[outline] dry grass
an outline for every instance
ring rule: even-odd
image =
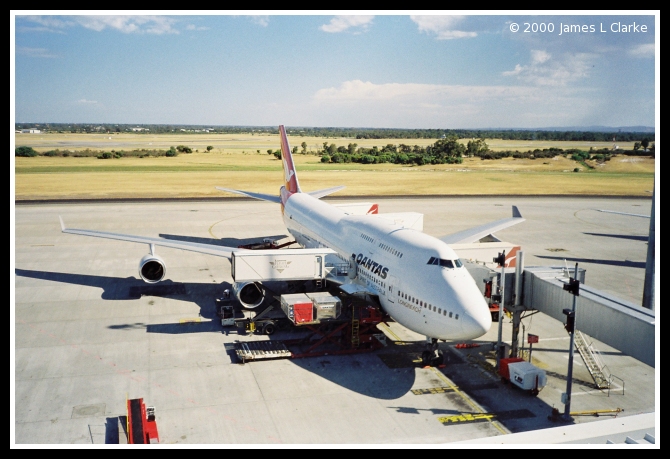
[[[208,153],[181,154],[177,157],[127,158],[100,160],[95,158],[53,157],[15,158],[15,196],[16,200],[82,198],[168,197],[219,197],[228,195],[214,188],[218,186],[276,194],[282,182],[281,162],[266,153],[267,149],[277,149],[277,136],[171,135],[158,136],[121,134],[111,137],[125,144],[123,148],[164,148],[182,144],[197,148],[188,139],[197,139],[205,146],[228,141],[230,147]],[[364,165],[360,164],[322,164],[318,156],[297,154],[295,160],[302,188],[306,191],[346,184],[339,196],[392,195],[567,194],[602,195],[646,195],[653,186],[655,163],[653,158],[616,156],[603,165],[593,164],[594,169],[577,173],[572,172],[575,167],[584,169],[582,165],[563,157],[536,160],[507,158],[498,160],[465,159],[462,165],[432,165],[411,167],[391,164]],[[102,135],[65,135],[59,139],[61,150],[78,148],[88,138]],[[41,152],[55,147],[30,142],[31,146]],[[250,153],[252,144],[259,147],[262,153]],[[394,141],[386,138],[376,143],[381,146]],[[49,135],[36,135],[29,139],[49,138]],[[303,138],[290,139],[299,145]],[[321,144],[325,141],[337,140],[319,138]],[[78,139],[68,144],[70,136]],[[347,139],[356,143],[371,142]],[[95,148],[89,142],[83,147]]]

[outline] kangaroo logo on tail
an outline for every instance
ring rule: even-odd
[[[301,192],[294,166],[293,160],[285,129],[283,125],[279,125],[279,129],[281,140],[281,153],[285,178],[285,189],[290,193],[297,193]]]

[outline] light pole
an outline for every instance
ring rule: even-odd
[[[496,356],[496,369],[500,369],[500,362],[502,351],[502,325],[504,313],[505,267],[505,250],[496,257],[492,260],[502,267],[501,274],[501,281],[499,286],[500,294],[500,298],[498,316],[498,336]]]
[[[571,421],[572,417],[570,416],[571,394],[572,378],[574,351],[574,334],[576,330],[575,321],[576,323],[576,299],[579,294],[579,286],[580,282],[577,278],[578,268],[578,264],[576,262],[574,278],[572,276],[568,283],[563,285],[563,289],[569,292],[573,295],[573,300],[572,309],[563,308],[563,313],[567,316],[565,327],[570,334],[569,356],[567,382],[566,392],[563,396],[563,401],[565,408],[563,415],[563,419],[566,421]]]

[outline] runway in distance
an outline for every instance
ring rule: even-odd
[[[489,309],[480,290],[456,253],[449,244],[470,243],[492,236],[494,232],[524,221],[514,205],[512,217],[465,230],[439,239],[412,228],[397,214],[377,214],[376,206],[364,215],[347,212],[345,207],[327,203],[319,199],[340,190],[343,186],[308,192],[301,191],[284,125],[279,127],[284,180],[278,196],[216,187],[220,190],[280,204],[284,223],[288,231],[304,249],[329,248],[339,263],[348,264],[349,274],[338,280],[340,290],[350,294],[365,293],[377,297],[382,308],[396,322],[412,331],[426,336],[427,348],[422,357],[426,363],[441,364],[442,355],[437,346],[438,340],[466,340],[478,338],[489,330],[492,322]],[[62,232],[67,233],[149,244],[150,253],[141,259],[138,272],[145,282],[153,283],[161,281],[165,277],[166,269],[164,261],[155,253],[155,246],[174,248],[224,257],[231,260],[233,253],[245,249],[215,245],[79,229],[66,228],[61,218]],[[234,293],[243,302],[241,296],[246,285],[234,285]]]

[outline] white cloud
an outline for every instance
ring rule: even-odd
[[[455,29],[458,23],[460,23],[466,16],[446,15],[419,16],[413,15],[409,18],[418,25],[420,32],[425,32],[429,34],[435,34],[437,39],[442,40],[473,37],[477,36],[477,32],[469,32]]]
[[[263,27],[267,27],[269,23],[269,19],[270,19],[268,15],[259,15],[257,16],[249,16],[252,22]]]
[[[99,102],[85,99],[81,99],[77,101],[77,104],[88,105],[92,104],[96,104]]]
[[[21,19],[29,22],[38,24],[38,27],[28,27],[24,25],[17,25],[17,29],[23,32],[47,32],[64,34],[63,29],[76,25],[74,22],[62,19],[62,17],[56,16],[44,16],[28,15],[26,16],[16,16],[17,19]]]
[[[100,31],[110,28],[125,33],[149,33],[153,34],[176,33],[180,33],[172,27],[176,21],[174,19],[162,16],[144,16],[140,15],[134,16],[113,16],[74,16],[73,19],[80,25],[91,30]]]
[[[518,86],[511,87],[507,86],[477,86],[455,85],[444,85],[409,83],[393,83],[377,84],[367,81],[353,80],[344,82],[338,88],[332,87],[319,90],[314,96],[314,101],[327,102],[356,102],[365,101],[388,102],[401,102],[438,107],[445,106],[439,101],[465,102],[493,96],[507,98],[528,97],[530,88]]]
[[[590,68],[593,68],[593,62],[599,57],[595,54],[589,53],[566,53],[562,55],[557,59],[545,51],[539,50],[531,50],[531,62],[527,65],[516,64],[513,70],[501,72],[503,76],[512,76],[517,77],[520,81],[534,85],[543,86],[565,86],[567,83],[588,77]]]
[[[109,28],[117,30],[124,33],[148,33],[152,34],[179,33],[173,26],[177,20],[165,16],[145,15],[92,15],[70,16],[31,16],[17,16],[17,17],[40,25],[42,27],[36,28],[32,28],[22,27],[22,30],[57,32],[62,33],[62,30],[68,28],[78,25],[96,31],[101,31]]]
[[[210,30],[210,27],[204,26],[197,26],[193,24],[188,24],[187,26],[186,24],[185,30],[190,31],[201,31]]]
[[[655,43],[650,43],[646,44],[639,45],[629,49],[628,54],[635,57],[655,57]]]
[[[60,57],[49,52],[46,48],[41,48],[18,47],[16,47],[16,55],[23,55],[31,57],[48,58],[55,58]]]
[[[345,31],[351,28],[361,28],[364,30],[367,28],[374,18],[374,16],[334,16],[329,23],[321,26],[320,30],[331,33],[336,33]]]
[[[377,127],[423,127],[464,128],[483,127],[502,128],[546,126],[578,121],[577,117],[593,109],[588,98],[584,99],[584,93],[568,87],[561,88],[527,85],[510,86],[496,85],[487,86],[404,83],[387,83],[379,84],[368,81],[353,80],[343,82],[339,86],[320,89],[313,96],[308,108],[315,117],[314,123],[325,110],[331,116],[342,126],[355,125]],[[537,110],[551,104],[552,110]]]
[[[539,50],[531,50],[531,56],[532,62],[537,64],[541,64],[545,62],[550,59],[551,55],[545,51]]]

